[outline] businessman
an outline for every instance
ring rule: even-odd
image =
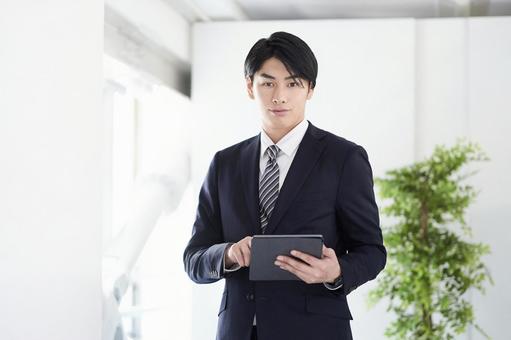
[[[316,58],[307,44],[297,36],[284,32],[275,32],[268,38],[259,39],[250,50],[245,61],[245,76],[248,96],[257,102],[261,115],[261,132],[256,136],[220,151],[215,154],[200,192],[197,213],[191,238],[184,252],[184,267],[191,279],[198,283],[211,283],[225,278],[225,286],[218,314],[217,340],[281,340],[352,339],[350,324],[352,318],[345,296],[362,284],[374,278],[385,267],[386,257],[374,195],[372,172],[366,151],[359,145],[316,127],[304,118],[306,102],[312,98],[315,89],[318,67]],[[296,275],[300,281],[249,281],[249,268],[251,260],[251,239],[255,234],[322,234],[325,242],[321,259],[299,252],[284,254],[275,259],[275,265]]]

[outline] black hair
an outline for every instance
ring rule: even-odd
[[[250,50],[245,60],[244,69],[245,77],[249,77],[253,81],[254,74],[259,70],[267,59],[274,57],[280,60],[285,66],[287,70],[291,75],[295,75],[309,81],[312,89],[315,87],[318,70],[318,65],[314,54],[310,48],[303,40],[296,36],[286,32],[280,31],[272,33],[269,38],[262,38],[255,43]],[[303,83],[298,80],[301,85]]]

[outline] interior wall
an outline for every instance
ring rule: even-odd
[[[511,17],[477,18],[469,20],[467,27],[468,53],[467,71],[468,75],[468,108],[467,113],[468,137],[479,143],[491,160],[473,167],[480,172],[470,181],[480,192],[476,202],[469,211],[467,222],[474,228],[474,239],[491,245],[491,253],[485,261],[493,278],[495,284],[487,289],[486,296],[475,292],[472,296],[476,319],[481,327],[494,339],[508,339],[507,324],[511,318],[511,311],[508,307],[511,303],[511,273],[508,269],[511,252],[511,230],[509,226],[511,219],[511,200],[508,195],[511,188],[511,151],[509,137],[511,130],[511,101],[509,97],[511,92]],[[473,339],[484,339],[483,335],[472,329]]]
[[[0,149],[0,300],[2,304],[0,331],[2,339],[17,340],[82,340],[101,339],[101,236],[103,212],[103,180],[105,172],[104,143],[104,125],[101,103],[102,86],[103,24],[103,2],[98,0],[75,2],[52,0],[40,2],[7,0],[0,3]]]
[[[506,339],[506,332],[504,326],[511,316],[511,312],[506,307],[511,301],[511,295],[507,288],[511,283],[511,275],[505,270],[511,242],[511,233],[506,225],[511,216],[511,204],[505,189],[511,189],[511,182],[508,175],[511,169],[511,155],[506,137],[511,130],[511,106],[508,95],[511,84],[511,41],[508,36],[511,31],[511,18],[496,18],[444,19],[421,20],[417,22],[417,70],[418,74],[417,109],[417,159],[421,159],[431,153],[437,144],[453,145],[457,139],[464,138],[479,143],[492,161],[469,166],[469,170],[479,170],[478,174],[467,181],[480,192],[476,202],[468,209],[467,222],[473,229],[473,240],[491,245],[492,253],[484,259],[495,282],[494,286],[489,286],[486,295],[470,291],[469,296],[473,304],[476,321],[493,339]],[[461,339],[485,339],[473,326]]]

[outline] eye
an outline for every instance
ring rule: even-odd
[[[273,85],[273,83],[269,82],[265,82],[261,85],[268,87],[274,86]]]

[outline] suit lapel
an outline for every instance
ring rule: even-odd
[[[317,128],[309,122],[309,126],[299,146],[296,154],[291,165],[277,199],[275,207],[266,229],[266,234],[273,234],[280,221],[289,208],[295,197],[321,155],[325,145],[321,139],[326,135],[324,131]],[[257,189],[256,192],[256,203],[258,208],[257,197]]]
[[[324,143],[321,141],[325,134],[323,130],[318,129],[309,122],[309,126],[298,148],[298,149],[279,194],[275,207],[265,233],[270,234],[274,232],[278,224],[289,208],[292,202],[310,173],[320,156],[324,148]],[[242,152],[240,165],[242,185],[250,221],[250,228],[254,234],[261,234],[259,210],[259,189],[260,135],[252,138]]]
[[[252,138],[241,154],[241,160],[240,164],[242,184],[245,200],[249,214],[250,223],[253,234],[260,234],[259,199],[259,191],[258,187],[259,183],[260,141],[260,137],[259,135]]]

